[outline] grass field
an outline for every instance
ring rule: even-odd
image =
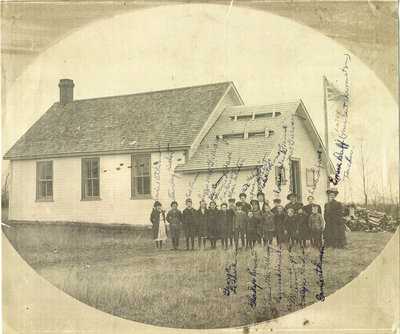
[[[227,269],[235,260],[235,252],[231,250],[221,250],[218,242],[218,250],[194,251],[170,251],[171,245],[170,240],[161,252],[156,252],[150,231],[126,226],[112,226],[71,223],[67,224],[9,223],[10,228],[2,227],[10,241],[26,261],[40,274],[56,286],[77,299],[98,309],[124,318],[160,326],[187,328],[210,328],[240,326],[275,318],[318,301],[316,297],[321,291],[320,277],[315,269],[321,254],[318,250],[307,248],[304,255],[298,247],[289,252],[287,248],[282,249],[280,261],[277,252],[271,249],[269,257],[265,248],[257,247],[254,254],[247,250],[240,250],[237,255],[236,294],[224,295],[224,290],[227,286]],[[348,245],[346,249],[326,249],[323,255],[323,294],[327,296],[343,286],[357,276],[376,257],[392,236],[389,232],[373,233],[347,233]],[[281,276],[281,285],[278,279],[278,272]],[[230,268],[231,275],[234,267]]]

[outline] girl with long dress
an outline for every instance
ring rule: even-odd
[[[201,249],[201,238],[203,241],[203,249],[206,249],[206,244],[208,233],[208,210],[206,206],[206,202],[202,199],[200,202],[200,208],[198,209],[197,216],[197,229],[198,243],[199,249]]]
[[[162,206],[160,202],[156,201],[150,217],[150,220],[152,224],[153,237],[155,241],[156,245],[156,249],[161,252],[162,247],[162,243],[167,240],[167,228],[166,224],[165,211],[162,210]]]

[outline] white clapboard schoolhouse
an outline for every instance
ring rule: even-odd
[[[172,200],[177,200],[182,210],[187,197],[192,198],[195,208],[203,197],[207,202],[213,199],[219,204],[244,192],[251,198],[261,189],[269,201],[280,197],[285,204],[287,193],[294,192],[303,203],[311,193],[320,204],[326,200],[327,174],[333,173],[333,165],[327,161],[325,148],[301,100],[269,105],[245,106],[233,82],[226,82],[128,95],[73,100],[74,82],[67,78],[59,82],[60,98],[12,147],[3,157],[10,160],[11,177],[9,215],[10,220],[25,221],[62,221],[141,224],[149,224],[149,216],[155,200],[160,200],[166,209]]]

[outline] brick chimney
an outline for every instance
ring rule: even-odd
[[[73,80],[69,79],[61,79],[59,83],[60,93],[60,102],[63,106],[64,105],[72,101],[73,101],[73,90],[75,85],[74,84]]]

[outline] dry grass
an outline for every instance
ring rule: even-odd
[[[307,247],[304,257],[306,267],[305,276],[300,274],[302,253],[297,247],[290,254],[287,248],[283,248],[281,268],[283,297],[279,302],[274,299],[278,296],[277,257],[274,253],[270,258],[272,301],[267,300],[265,277],[267,270],[265,262],[266,250],[257,246],[258,264],[256,282],[262,289],[257,289],[257,307],[251,308],[247,298],[253,294],[249,288],[252,276],[245,270],[254,268],[254,256],[247,250],[240,250],[237,256],[237,295],[224,296],[223,289],[226,285],[226,269],[234,260],[234,250],[178,251],[170,251],[170,241],[161,253],[156,251],[149,231],[125,226],[105,226],[73,224],[10,223],[11,228],[2,228],[10,241],[28,263],[53,284],[79,300],[106,312],[128,319],[161,326],[188,328],[209,328],[239,326],[274,318],[298,309],[302,307],[300,292],[304,276],[306,280],[306,305],[317,302],[315,295],[319,293],[320,287],[312,260],[318,261],[319,251]],[[373,234],[355,232],[347,234],[349,244],[346,250],[326,249],[323,259],[324,294],[329,295],[357,276],[379,253],[393,234],[385,232]],[[294,256],[298,289],[290,288],[290,256]],[[292,292],[294,306],[290,309],[289,296]]]

